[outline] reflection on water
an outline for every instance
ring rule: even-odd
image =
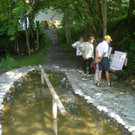
[[[8,96],[4,105],[4,110],[2,116],[3,117],[2,122],[2,135],[59,135],[123,135],[122,130],[116,126],[112,123],[95,113],[89,105],[85,104],[81,99],[75,96],[70,89],[71,89],[63,75],[59,74],[49,74],[49,78],[56,91],[65,107],[68,113],[65,117],[62,117],[58,111],[58,120],[53,121],[52,116],[52,97],[49,90],[46,86],[41,86],[41,80],[40,74],[34,73],[21,80],[16,85],[15,83],[15,88],[12,89],[12,93]]]

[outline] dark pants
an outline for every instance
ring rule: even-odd
[[[82,56],[76,56],[77,58],[77,69],[80,69],[83,59]]]
[[[89,75],[92,74],[92,63],[93,59],[91,58],[84,60],[84,74],[86,74],[87,66],[89,67]]]

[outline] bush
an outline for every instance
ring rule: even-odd
[[[135,67],[135,33],[131,34],[126,30],[123,34],[123,36],[122,40],[119,42],[118,47],[122,50],[120,51],[127,52],[128,64],[127,68],[128,72],[126,73],[131,74],[135,74],[135,69],[134,71]]]
[[[5,58],[2,59],[2,67],[6,68],[8,70],[15,68],[17,63],[16,64],[16,60],[9,54],[7,54]]]
[[[41,46],[39,50],[33,54],[32,54],[31,58],[30,56],[22,56],[15,58],[17,57],[12,57],[11,55],[7,54],[5,58],[2,59],[2,67],[7,68],[5,69],[10,70],[14,68],[17,68],[30,65],[32,66],[40,64],[41,61],[43,57],[43,53],[47,51],[49,47],[50,43],[50,40],[48,36],[44,35],[43,39],[42,40],[42,44],[39,46]]]

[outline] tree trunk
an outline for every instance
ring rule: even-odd
[[[37,35],[36,33],[37,39],[37,49],[39,49],[39,40],[40,30],[39,25],[39,21],[36,21]]]
[[[65,22],[65,34],[67,41],[68,45],[69,44],[72,38],[71,35],[70,25],[69,22],[69,17],[67,22]]]
[[[72,39],[71,33],[70,24],[68,28],[69,28],[69,34],[68,32],[69,36],[70,42]]]
[[[102,21],[101,17],[102,19],[102,12],[101,5],[99,0],[96,0],[96,8],[95,9],[98,16],[98,19],[97,17],[99,24],[100,28],[103,29],[103,25]]]
[[[98,37],[100,37],[102,29],[100,23],[98,24],[100,25],[97,25],[97,21],[95,17],[95,13],[94,15],[93,11],[97,13],[98,15],[97,11],[98,12],[93,6],[90,5],[93,5],[93,1],[92,0],[90,4],[87,0],[85,0],[85,3],[87,11],[85,15],[84,13],[85,18],[86,18],[90,17],[91,19],[88,24],[90,26],[88,27],[89,33],[87,34],[91,34],[89,35],[94,36],[96,41],[98,40]]]
[[[102,0],[102,9],[103,23],[103,38],[107,33],[107,0]]]
[[[68,45],[70,41],[68,31],[69,33],[68,29],[69,31],[68,24],[66,22],[65,27],[65,34]]]
[[[34,33],[32,25],[32,22],[29,18],[29,38],[31,42],[32,47],[34,44],[34,39],[35,41],[34,34]]]
[[[27,16],[25,16],[25,25],[26,37],[26,43],[28,55],[31,56],[31,53],[29,40],[29,34],[27,26]]]

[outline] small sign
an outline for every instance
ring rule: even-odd
[[[111,63],[110,68],[114,70],[122,70],[126,57],[127,53],[118,51],[115,51],[113,58]]]

